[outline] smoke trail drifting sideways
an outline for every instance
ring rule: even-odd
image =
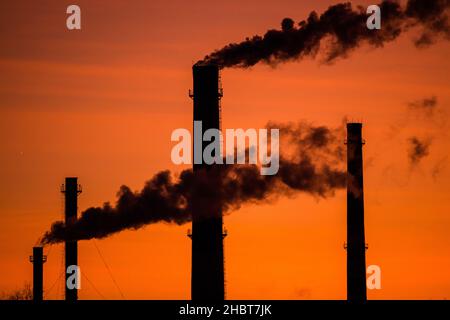
[[[432,117],[434,113],[434,112],[438,105],[436,96],[432,96],[428,98],[426,98],[408,103],[408,107],[412,110],[420,111],[421,112],[425,113],[428,117]]]
[[[417,118],[420,122],[414,125],[415,128],[427,125],[432,127],[427,129],[426,138],[420,138],[415,134],[408,138],[408,159],[412,169],[413,168],[420,163],[423,159],[431,154],[431,146],[448,132],[448,126],[447,124],[448,116],[444,109],[438,105],[438,98],[435,96],[430,96],[410,102],[408,105],[409,110],[414,112],[414,115],[421,117],[426,116],[426,121],[424,122],[422,118]],[[439,161],[431,171],[434,180],[439,172],[444,166],[446,157],[445,157]]]
[[[268,30],[264,36],[255,36],[239,43],[232,43],[206,56],[202,62],[217,64],[222,67],[250,67],[260,62],[272,65],[293,60],[299,60],[305,57],[315,57],[321,50],[325,61],[329,63],[338,58],[344,58],[353,50],[365,43],[375,47],[381,47],[384,43],[393,41],[405,31],[417,26],[422,28],[421,34],[415,41],[416,46],[425,46],[431,44],[437,36],[442,36],[448,40],[450,36],[450,25],[448,19],[448,10],[450,6],[450,0],[409,0],[403,9],[397,1],[385,0],[380,3],[382,25],[380,30],[369,30],[366,26],[367,17],[366,8],[360,7],[353,9],[351,3],[347,2],[330,6],[320,17],[314,10],[305,21],[301,21],[296,27],[292,19],[286,18],[281,22],[282,30]],[[321,47],[326,47],[322,51]]]
[[[226,213],[238,209],[243,203],[259,203],[273,200],[280,196],[288,196],[301,192],[323,198],[333,195],[335,190],[346,187],[346,176],[342,144],[345,138],[343,128],[333,130],[322,126],[317,127],[304,123],[297,124],[269,124],[268,128],[280,128],[280,150],[289,148],[290,152],[280,156],[280,166],[278,174],[273,176],[260,174],[260,168],[255,165],[227,165],[213,166],[207,171],[184,170],[176,177],[168,171],[159,172],[152,177],[140,192],[133,192],[126,185],[120,188],[115,206],[106,203],[101,207],[93,207],[85,210],[75,224],[67,226],[61,221],[55,222],[42,238],[41,244],[50,244],[68,240],[79,240],[95,238],[103,238],[126,229],[138,229],[148,224],[163,222],[181,225],[191,220],[193,203],[200,203],[205,207],[218,206]],[[215,175],[220,179],[214,180]]]

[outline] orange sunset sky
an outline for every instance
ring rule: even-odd
[[[92,1],[8,0],[0,4],[0,292],[10,292],[32,281],[32,267],[28,259],[36,242],[53,221],[63,219],[63,196],[59,189],[66,176],[78,176],[84,192],[79,196],[79,212],[107,201],[114,202],[116,192],[123,183],[138,191],[155,172],[168,168],[178,173],[187,167],[172,165],[170,136],[173,129],[192,127],[192,102],[187,95],[192,83],[191,65],[212,50],[279,26],[285,16],[300,22],[313,10],[320,13],[336,1],[316,0],[243,1],[179,0]],[[450,103],[450,44],[442,39],[428,48],[417,49],[412,41],[419,33],[413,30],[379,50],[364,46],[330,66],[310,59],[272,67],[258,65],[250,69],[227,69],[222,72],[223,89],[222,118],[224,128],[261,128],[270,120],[279,122],[305,120],[317,125],[340,126],[344,118],[363,121],[365,177],[367,264],[380,265],[382,273],[382,290],[368,290],[368,299],[450,299],[450,183],[448,118]],[[227,299],[346,299],[346,253],[343,247],[346,236],[346,192],[340,189],[332,198],[318,199],[305,194],[263,205],[246,205],[224,218],[228,236],[224,242]],[[125,231],[102,240],[79,242],[79,262],[83,275],[80,299],[122,299],[97,251],[98,247],[126,299],[190,299],[191,241],[186,235],[190,225],[155,224],[136,231]],[[63,246],[55,245],[44,249],[49,258],[44,269],[44,287],[47,299],[63,299]],[[413,167],[408,161],[408,139],[412,135],[431,141],[429,154]],[[408,103],[433,96],[437,99],[436,113],[431,117],[409,111]],[[78,3],[82,13],[82,31],[69,31],[66,27],[66,7]],[[360,0],[354,4],[368,5],[374,2]]]

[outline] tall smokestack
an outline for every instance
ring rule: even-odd
[[[43,301],[43,263],[46,262],[46,256],[43,255],[43,247],[33,247],[33,254],[30,258],[30,260],[33,264],[33,301]]]
[[[69,226],[75,223],[77,219],[77,202],[78,194],[81,193],[81,189],[77,182],[77,177],[66,177],[65,183],[62,187],[62,191],[65,195],[65,222],[67,226]],[[77,241],[65,241],[65,275],[66,273],[65,282],[65,301],[75,301],[78,299],[77,288],[72,289],[68,288],[67,281],[70,275],[67,272],[69,266],[73,265],[78,267],[77,256]]]
[[[363,182],[363,168],[362,147],[364,143],[362,136],[362,123],[347,123],[347,170],[348,174],[347,179],[347,300],[353,302],[363,302],[367,300],[366,291],[366,274],[365,251],[366,250],[364,224],[364,205]]]
[[[210,300],[217,301],[224,300],[225,296],[224,280],[223,231],[222,210],[219,204],[208,202],[208,190],[198,190],[200,196],[193,202],[192,223],[192,232],[190,236],[192,240],[192,263],[191,286],[191,299],[196,300]],[[220,99],[222,95],[219,80],[219,69],[217,65],[209,64],[195,64],[193,68],[193,92],[194,110],[193,115],[194,121],[202,121],[202,132],[212,128],[220,129]],[[213,175],[212,165],[200,164],[194,164],[194,174],[200,170],[207,170],[210,181],[218,181],[212,184],[214,188],[220,188],[220,180]],[[194,150],[200,147],[195,145],[196,138],[194,129]],[[202,143],[201,147],[202,153],[205,146]]]

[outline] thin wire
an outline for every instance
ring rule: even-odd
[[[39,236],[36,241],[34,245],[34,247],[40,246],[40,243],[42,238],[43,237]]]
[[[111,278],[119,292],[122,298],[125,300],[125,297],[122,291],[116,281],[112,273],[112,272],[109,267],[99,249],[96,243],[95,239],[92,240],[94,241],[92,241],[97,250],[97,251],[105,266],[108,271],[109,274]]]
[[[56,293],[57,297],[60,296],[63,300],[64,298],[64,292],[63,288],[65,288],[65,281],[61,282],[60,281],[60,285],[57,287],[57,291]],[[64,246],[61,246],[61,252],[60,269],[61,273],[65,274],[64,261]],[[61,292],[61,297],[60,295]]]
[[[96,291],[98,295],[102,297],[102,299],[106,300],[106,299],[94,285],[85,274],[85,272],[81,273],[83,277],[87,280],[94,290]]]
[[[61,281],[59,286],[57,287],[57,291],[56,295],[61,297],[61,299],[65,300],[65,296],[66,280],[64,276],[64,281]],[[60,255],[61,253],[60,268],[61,272],[65,274],[66,276],[65,263],[65,246],[64,244],[59,247],[61,248]],[[61,195],[63,194],[60,192],[60,217],[61,221],[64,221],[65,215],[65,197]]]
[[[46,290],[45,293],[45,297],[48,298],[48,296],[52,290],[58,282],[64,273],[62,272],[61,272],[58,277],[54,282],[50,288],[51,289]]]
[[[52,250],[53,246],[54,245],[50,245],[50,246],[46,254],[47,257],[47,259],[50,254]]]

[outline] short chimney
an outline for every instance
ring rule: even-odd
[[[33,266],[33,300],[38,302],[43,300],[43,265],[46,261],[46,256],[43,255],[43,247],[33,247],[33,254],[30,258],[30,262],[32,262]]]

